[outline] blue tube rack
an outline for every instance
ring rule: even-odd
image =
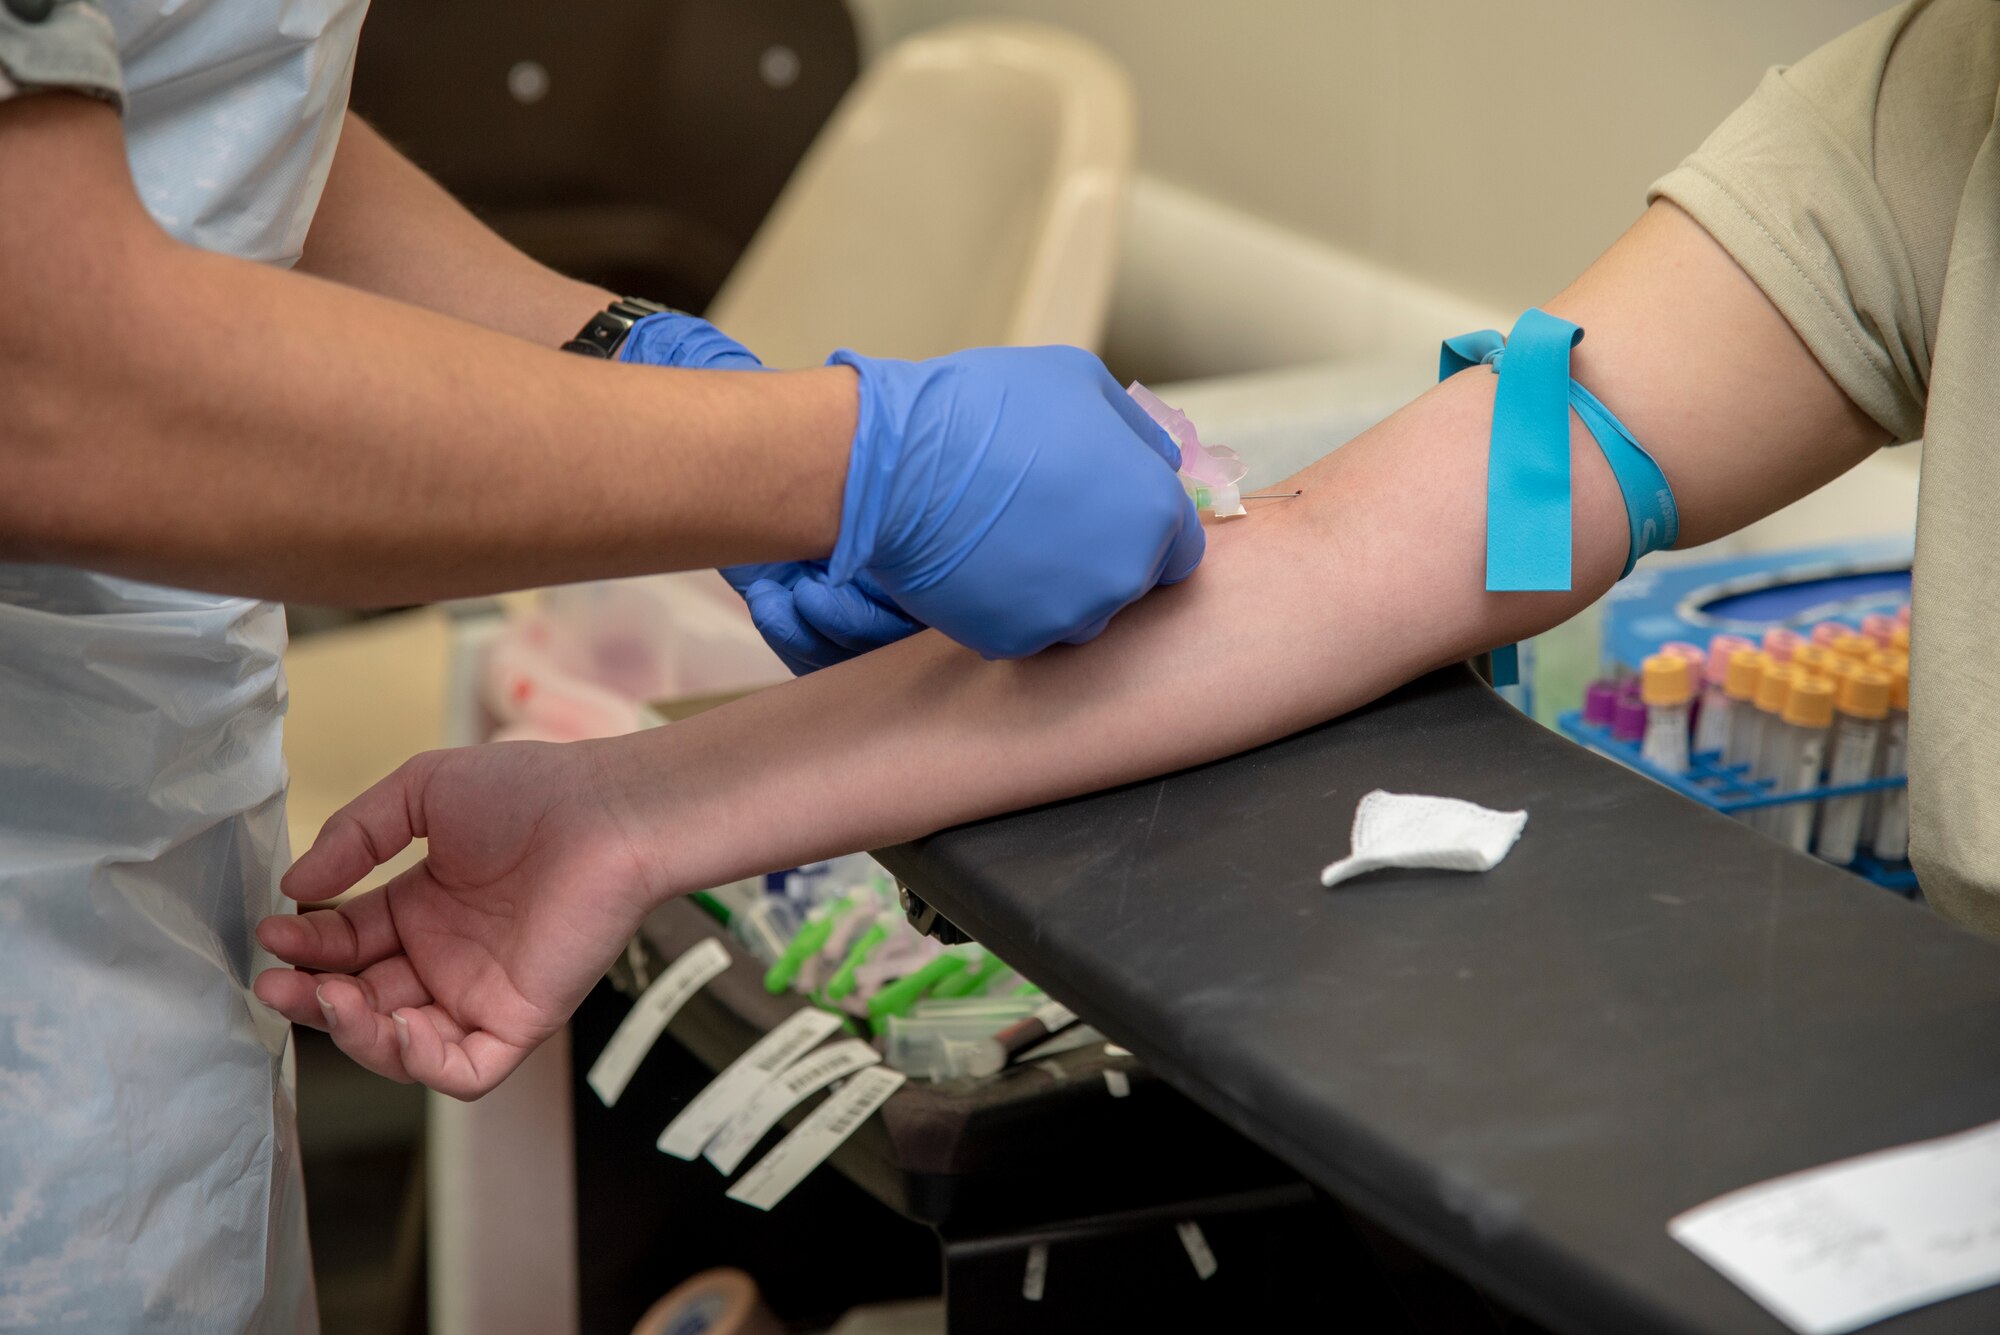
[[[1748,778],[1745,765],[1723,765],[1716,751],[1693,753],[1685,775],[1665,770],[1645,758],[1640,743],[1615,739],[1608,728],[1584,722],[1579,710],[1560,714],[1557,725],[1569,737],[1714,810],[1731,815],[1756,810],[1907,787],[1907,776],[1896,775],[1852,784],[1817,787],[1781,794],[1769,792],[1772,780]],[[1906,897],[1915,896],[1918,886],[1914,872],[1906,861],[1884,862],[1861,850],[1847,870]]]

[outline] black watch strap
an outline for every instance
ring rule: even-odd
[[[663,313],[682,313],[666,305],[637,298],[625,297],[616,301],[590,320],[575,337],[562,345],[562,350],[590,357],[609,360],[614,359],[634,324],[648,316]]]

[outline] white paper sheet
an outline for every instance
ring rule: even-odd
[[[1802,1335],[1837,1335],[1901,1312],[2000,1281],[2000,1121],[1955,1135],[1869,1154],[1732,1192],[1670,1220],[1669,1232]]]

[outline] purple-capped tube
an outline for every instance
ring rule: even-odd
[[[1613,740],[1636,743],[1644,739],[1647,723],[1647,708],[1643,701],[1635,696],[1628,698],[1622,697],[1615,703],[1612,730]]]

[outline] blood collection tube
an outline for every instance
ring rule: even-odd
[[[1694,661],[1705,661],[1706,654],[1701,646],[1690,641],[1668,641],[1661,644],[1659,653]]]
[[[1833,672],[1837,655],[1829,648],[1816,643],[1800,645],[1795,651],[1790,661],[1792,665],[1804,671],[1820,675],[1827,675]]]
[[[1909,660],[1907,655],[1896,651],[1884,649],[1870,656],[1867,666],[1892,675],[1901,673],[1907,676]]]
[[[1800,674],[1792,684],[1782,716],[1777,792],[1797,793],[1819,786],[1826,753],[1828,734],[1834,713],[1835,687],[1830,678]],[[1809,850],[1817,803],[1799,802],[1773,808],[1777,816],[1771,828],[1773,835],[1799,852]]]
[[[1613,739],[1621,742],[1636,743],[1642,741],[1646,731],[1647,721],[1647,707],[1637,695],[1621,694],[1615,704],[1612,728]]]
[[[1887,674],[1891,680],[1891,696],[1895,693],[1894,681],[1899,676],[1903,677],[1907,687],[1908,656],[1886,648],[1870,656],[1868,666]],[[1860,827],[1859,842],[1864,846],[1872,846],[1873,834],[1879,820],[1883,796],[1883,790],[1875,790],[1866,795],[1864,811]],[[1885,718],[1882,743],[1878,748],[1875,770],[1871,777],[1880,778],[1886,774],[1884,768],[1889,742],[1889,723]]]
[[[1730,766],[1744,766],[1745,777],[1753,775],[1757,761],[1761,719],[1755,704],[1759,684],[1767,666],[1774,665],[1762,652],[1745,649],[1731,653],[1725,688],[1730,707],[1730,729],[1723,750],[1723,762]]]
[[[1642,756],[1660,769],[1675,774],[1684,774],[1688,768],[1689,712],[1693,696],[1694,663],[1682,655],[1663,652],[1645,659],[1642,668],[1642,700],[1647,711]]]
[[[1787,663],[1767,664],[1760,680],[1755,704],[1759,715],[1757,759],[1749,777],[1768,782],[1767,792],[1781,792],[1780,779],[1785,767],[1786,729],[1781,715],[1800,671]],[[1767,807],[1753,810],[1746,814],[1747,822],[1756,828],[1769,832],[1775,828],[1775,808]]]
[[[1860,667],[1841,680],[1835,704],[1836,715],[1827,760],[1827,785],[1842,786],[1873,778],[1889,703],[1891,676],[1873,667]],[[1867,802],[1864,794],[1825,799],[1820,805],[1819,824],[1812,851],[1820,858],[1843,866],[1853,862]]]
[[[1812,644],[1830,649],[1838,638],[1854,633],[1854,628],[1844,623],[1835,621],[1823,621],[1815,624],[1811,629],[1809,637]]]
[[[1882,791],[1872,834],[1873,852],[1878,859],[1891,862],[1905,860],[1908,852],[1908,788],[1893,788]],[[1884,777],[1907,774],[1908,696],[1908,671],[1892,671],[1889,695],[1889,709],[1884,727],[1880,774]]]
[[[1731,701],[1726,688],[1731,654],[1751,649],[1749,641],[1738,636],[1718,635],[1711,639],[1709,649],[1701,670],[1701,693],[1692,749],[1697,754],[1713,753],[1719,756],[1726,751],[1730,732]]]
[[[1761,645],[1763,651],[1772,659],[1780,664],[1788,663],[1794,651],[1805,640],[1798,633],[1782,627],[1772,627],[1763,634]]]
[[[1898,624],[1893,615],[1880,613],[1871,613],[1864,616],[1861,623],[1861,633],[1877,643],[1877,647],[1888,647],[1892,635]]]
[[[1583,722],[1588,725],[1607,729],[1611,726],[1618,695],[1618,687],[1612,682],[1600,680],[1590,683],[1586,689],[1582,714]]]
[[[1850,633],[1837,639],[1832,646],[1835,652],[1841,656],[1853,659],[1865,664],[1868,657],[1879,648],[1872,640],[1862,634]]]

